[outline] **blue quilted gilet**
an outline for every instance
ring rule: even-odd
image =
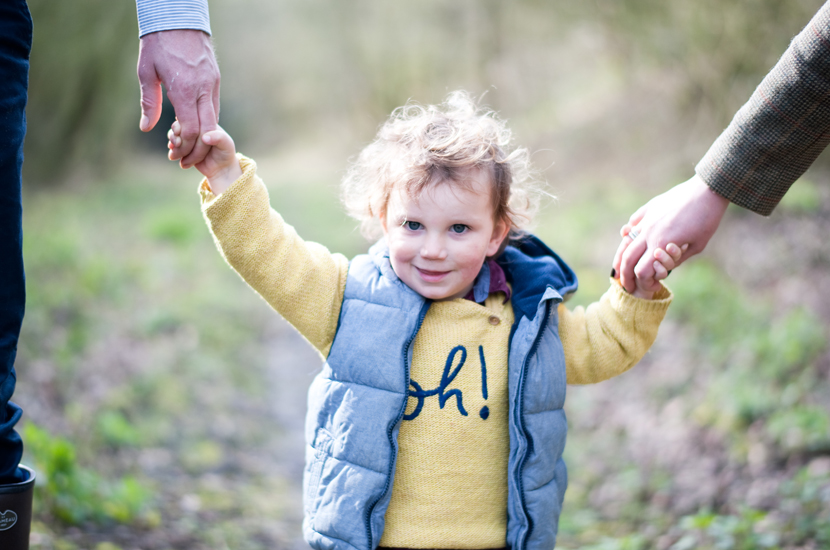
[[[384,529],[384,515],[389,504],[397,454],[397,436],[406,407],[412,344],[430,303],[399,280],[392,269],[383,240],[351,261],[337,332],[326,362],[309,389],[306,429],[306,463],[304,477],[304,537],[312,547],[321,550],[372,550],[377,547]],[[567,428],[564,410],[566,380],[564,356],[558,334],[557,304],[577,287],[575,273],[536,237],[528,237],[515,247],[510,245],[498,259],[513,289],[512,304],[516,321],[511,331],[509,356],[510,436],[507,546],[515,550],[549,550],[555,546],[558,520],[568,480],[562,456]]]

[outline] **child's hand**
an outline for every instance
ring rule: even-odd
[[[213,193],[217,195],[223,192],[237,179],[243,174],[237,158],[233,140],[223,129],[219,129],[204,133],[200,138],[203,142],[211,147],[206,157],[194,166],[206,177]],[[168,147],[171,151],[168,156],[170,158],[173,149],[180,146],[182,141],[181,134],[181,125],[176,119],[168,133]]]
[[[682,248],[674,243],[669,243],[664,250],[659,248],[655,250],[653,266],[655,272],[654,281],[665,279],[670,271],[674,268],[689,245],[685,243]],[[658,283],[657,288],[646,288],[639,277],[635,277],[636,289],[632,294],[636,297],[646,299],[652,299],[655,292],[659,289],[660,285]]]

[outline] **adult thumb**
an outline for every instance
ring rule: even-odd
[[[161,83],[156,79],[143,79],[139,73],[141,100],[140,98],[141,116],[139,126],[141,131],[146,132],[150,131],[158,122],[161,116],[162,104],[162,92]]]

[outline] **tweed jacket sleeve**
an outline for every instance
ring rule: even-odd
[[[259,294],[303,335],[323,356],[327,355],[335,336],[348,270],[348,260],[341,254],[332,254],[322,245],[302,240],[296,232],[270,205],[266,187],[257,175],[254,161],[239,155],[243,175],[222,194],[215,197],[205,179],[200,186],[203,214],[220,252],[232,268]]]
[[[616,376],[628,370],[641,360],[656,338],[659,326],[673,298],[671,292],[665,287],[658,291],[652,300],[638,299],[627,293],[616,281],[612,280],[610,288],[599,301],[584,308],[580,306],[571,311],[561,303],[559,307],[559,333],[565,355],[567,384],[585,384],[596,383]]]
[[[714,143],[696,167],[696,173],[717,193],[738,205],[768,216],[795,180],[805,172],[830,141],[830,1],[818,12],[803,31],[796,37],[776,65],[760,84],[747,103],[739,110],[730,124]]]

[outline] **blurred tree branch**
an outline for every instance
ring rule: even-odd
[[[138,46],[135,4],[129,1],[115,2],[104,0],[73,0],[69,2],[54,2],[46,0],[28,0],[34,23],[34,43],[31,57],[25,171],[27,182],[39,183],[48,182],[77,167],[79,162],[97,169],[104,169],[111,163],[133,153],[132,129],[138,125],[139,111],[135,67]]]
[[[583,9],[594,13],[615,43],[614,51],[631,66],[654,65],[680,76],[683,93],[680,105],[697,106],[712,111],[720,123],[726,124],[784,52],[792,38],[804,27],[823,4],[823,0],[700,0],[682,2],[667,2],[663,0],[596,0],[590,5],[583,3]]]

